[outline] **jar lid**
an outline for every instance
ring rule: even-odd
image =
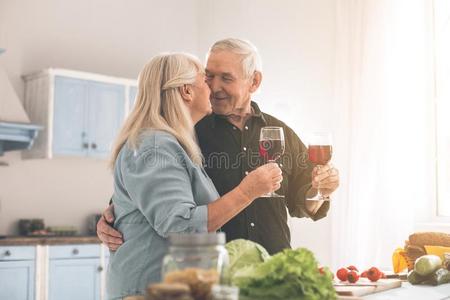
[[[216,233],[177,233],[169,234],[169,241],[172,246],[207,246],[220,245],[224,245],[226,240],[225,237],[225,233],[221,232]]]

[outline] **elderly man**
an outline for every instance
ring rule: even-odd
[[[308,217],[315,220],[325,217],[329,209],[329,201],[312,201],[307,199],[317,194],[318,190],[328,199],[330,194],[337,189],[339,182],[338,171],[328,164],[319,168],[313,166],[306,158],[307,149],[294,131],[281,121],[270,115],[262,112],[256,103],[252,101],[252,95],[259,87],[262,81],[261,62],[257,49],[249,42],[238,39],[226,39],[217,42],[212,46],[208,54],[206,70],[206,79],[211,91],[212,115],[206,117],[195,126],[200,147],[205,159],[205,169],[216,187],[220,195],[225,194],[239,184],[244,176],[264,162],[259,155],[259,140],[261,128],[265,126],[278,126],[284,129],[286,149],[280,160],[280,166],[283,171],[282,188],[276,193],[284,195],[284,198],[259,198],[220,229],[225,232],[228,241],[240,238],[251,240],[263,245],[271,255],[290,246],[290,233],[287,223],[286,207],[292,217]],[[122,242],[121,234],[109,226],[106,221],[112,223],[114,219],[112,208],[108,208],[97,226],[98,237],[112,250],[117,249]]]

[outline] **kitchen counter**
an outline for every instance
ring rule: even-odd
[[[403,282],[402,287],[381,292],[365,296],[361,299],[368,300],[388,300],[392,299],[399,300],[446,300],[450,299],[450,284],[444,284],[437,286],[416,285],[412,285],[407,282]]]
[[[450,300],[450,284],[444,284],[437,286],[416,285],[412,285],[407,282],[403,282],[401,287],[380,292],[360,297],[348,297],[342,296],[338,297],[338,300]]]
[[[17,246],[40,245],[56,245],[79,244],[90,244],[101,243],[97,236],[41,236],[43,237],[35,236],[7,236],[0,239],[0,246]]]

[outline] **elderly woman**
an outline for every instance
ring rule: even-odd
[[[212,111],[209,99],[210,91],[206,83],[202,65],[196,58],[186,54],[176,53],[159,55],[146,64],[139,77],[139,88],[135,106],[122,128],[113,150],[111,165],[114,171],[114,185],[115,191],[112,199],[116,216],[114,227],[123,233],[124,244],[111,254],[107,276],[107,291],[109,299],[120,299],[135,295],[143,295],[148,283],[160,281],[162,259],[168,248],[167,237],[169,233],[196,232],[214,232],[250,204],[253,200],[264,194],[279,189],[281,180],[281,171],[276,164],[267,164],[251,172],[235,189],[220,197],[211,181],[203,169],[201,152],[196,142],[194,125]]]

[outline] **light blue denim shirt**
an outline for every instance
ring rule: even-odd
[[[137,150],[132,150],[125,144],[121,150],[116,161],[114,172],[114,190],[113,201],[116,219],[113,226],[123,234],[124,242],[115,252],[111,252],[107,275],[107,299],[121,299],[126,296],[144,294],[148,283],[161,281],[161,272],[162,260],[168,249],[167,237],[169,233],[190,232],[207,232],[207,204],[219,198],[218,194],[211,180],[201,166],[195,165],[173,135],[162,131],[151,131],[141,135],[141,141]]]

